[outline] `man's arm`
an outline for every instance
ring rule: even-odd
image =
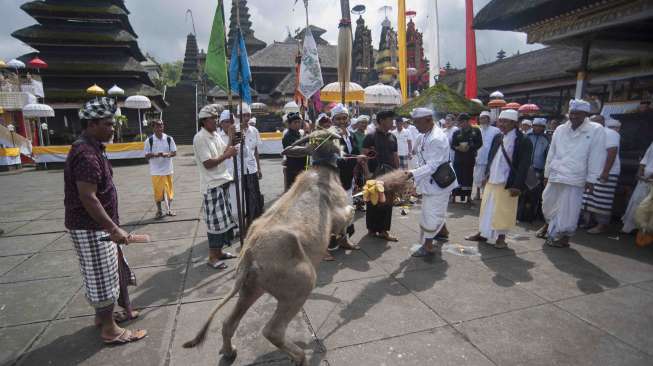
[[[397,152],[394,152],[393,155],[393,165],[395,169],[399,169],[400,165],[400,163],[399,156]]]
[[[223,154],[216,158],[212,158],[205,160],[202,162],[203,166],[207,169],[211,169],[219,165],[229,158],[231,158],[236,155],[237,151],[234,146],[227,146]]]
[[[257,167],[257,173],[259,181],[261,178],[262,180],[262,174],[260,162],[258,148],[257,146],[254,151]]]
[[[413,155],[413,147],[412,140],[410,139],[408,139],[408,147],[409,157]]]
[[[97,189],[97,185],[95,184],[81,181],[77,181],[76,183],[79,194],[80,201],[87,212],[95,222],[97,222],[103,229],[109,233],[112,241],[121,244],[127,244],[129,235],[116,224],[113,221],[106,212],[96,195]]]
[[[602,174],[601,173],[600,179],[601,181],[605,182],[607,181],[609,177],[609,173],[612,168],[617,157],[618,149],[617,147],[607,148],[607,155],[605,163]]]

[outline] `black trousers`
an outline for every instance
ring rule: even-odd
[[[372,205],[371,203],[367,203],[366,210],[366,224],[368,231],[375,232],[380,232],[389,231],[391,227],[392,217],[392,211],[393,207],[391,204],[383,205]]]

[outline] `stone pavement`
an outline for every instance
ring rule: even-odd
[[[418,205],[403,217],[397,209],[392,231],[401,238],[401,243],[389,244],[365,237],[364,217],[358,217],[354,241],[362,245],[362,252],[337,252],[337,261],[319,266],[319,285],[289,328],[288,336],[307,351],[311,365],[653,365],[653,248],[636,249],[632,237],[592,237],[579,233],[569,249],[542,248],[542,240],[534,239],[535,226],[522,226],[510,237],[510,250],[498,250],[481,245],[479,255],[473,255],[476,246],[462,240],[476,229],[477,213],[454,204],[450,210],[451,245],[440,260],[410,259],[409,250],[418,241]],[[127,246],[126,255],[137,275],[139,286],[130,290],[135,306],[144,310],[141,318],[128,325],[149,329],[149,336],[141,342],[114,348],[103,347],[93,324],[93,310],[85,303],[77,262],[63,225],[63,171],[28,171],[0,175],[0,225],[7,233],[0,238],[0,365],[226,365],[217,352],[221,344],[220,322],[234,302],[221,311],[205,345],[201,349],[183,350],[180,345],[196,333],[213,305],[230,290],[233,261],[229,270],[218,272],[205,266],[207,251],[205,227],[199,218],[201,201],[198,192],[198,176],[187,146],[175,163],[177,217],[155,223],[147,166],[115,167],[122,221],[130,230],[153,235],[154,243]],[[259,333],[276,306],[273,299],[264,296],[245,316],[233,340],[240,351],[234,365],[287,365],[290,361]],[[263,190],[268,204],[282,193],[279,159],[264,160]]]

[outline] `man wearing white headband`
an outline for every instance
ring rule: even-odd
[[[232,207],[230,203],[229,185],[234,180],[228,169],[227,161],[237,154],[236,148],[221,138],[217,132],[219,119],[224,115],[222,107],[214,104],[203,107],[199,113],[200,130],[193,139],[193,147],[196,164],[199,170],[200,178],[200,191],[203,197],[203,208],[208,237],[209,257],[206,264],[215,269],[223,269],[228,266],[222,260],[234,258],[230,253],[223,252],[223,248],[230,245],[233,234],[233,229],[237,227],[237,222],[234,213],[237,207]]]
[[[527,136],[533,147],[533,151],[532,166],[537,175],[539,182],[538,186],[528,190],[520,196],[518,212],[518,221],[523,222],[532,222],[543,217],[541,210],[542,194],[544,187],[544,170],[550,142],[549,138],[546,134],[547,121],[543,118],[534,118],[532,130]]]
[[[653,143],[651,143],[639,164],[637,175],[637,184],[632,194],[622,220],[624,224],[621,230],[622,233],[631,234],[634,230],[638,229],[638,226],[634,219],[636,210],[644,199],[649,195],[653,180]]]
[[[235,132],[235,122],[232,114],[229,110],[225,109],[220,115],[218,122],[219,122],[217,132],[227,146],[234,146],[236,150],[236,157],[240,165],[240,145],[239,141],[236,141]],[[232,215],[237,224],[239,221],[239,216],[237,210],[237,206],[236,183],[233,179],[229,184],[228,188],[229,192],[229,198],[232,209]],[[235,178],[234,166],[233,159],[227,159],[225,162],[228,171],[231,176]],[[239,232],[239,228],[234,228],[234,236]],[[242,184],[240,190],[242,193]]]
[[[417,168],[408,172],[414,179],[417,191],[422,195],[422,210],[420,224],[420,248],[411,255],[417,257],[431,256],[440,252],[442,242],[447,240],[449,233],[446,227],[446,220],[449,197],[458,184],[455,180],[446,187],[442,187],[431,177],[443,165],[451,171],[453,171],[449,157],[449,141],[445,133],[434,122],[432,110],[425,108],[417,108],[412,111],[411,116],[420,134],[417,141],[416,154]]]
[[[495,136],[502,132],[496,127],[490,125],[490,113],[487,111],[482,111],[479,117],[479,124],[482,136],[483,146],[478,151],[474,169],[473,186],[476,187],[476,200],[480,200],[488,162],[488,157],[491,144]]]
[[[532,121],[527,119],[523,119],[525,120],[522,120],[520,127],[521,132],[525,135],[526,135],[532,131]]]
[[[244,174],[241,178],[243,187],[243,192],[245,199],[245,211],[244,215],[246,220],[245,227],[249,227],[253,221],[263,213],[263,198],[260,191],[259,180],[263,179],[259,156],[259,149],[262,145],[262,141],[258,129],[248,124],[252,116],[250,106],[243,102],[242,107],[242,114],[239,105],[238,112],[239,126],[243,136],[244,150]]]
[[[506,235],[516,224],[516,220],[519,196],[526,188],[526,180],[531,163],[532,147],[529,139],[517,128],[518,120],[518,112],[514,110],[503,110],[499,116],[498,123],[501,133],[492,140],[488,158],[487,179],[484,192],[479,219],[479,232],[465,239],[472,241],[485,242],[499,249],[507,248]]]
[[[593,192],[585,192],[583,199],[583,226],[588,229],[588,234],[601,234],[607,230],[612,216],[612,209],[619,179],[621,165],[620,160],[618,155],[620,146],[620,136],[619,132],[607,127],[604,128],[605,136],[605,147],[606,157],[601,174]],[[612,119],[606,120],[602,115],[598,115],[591,118],[596,124],[607,125],[608,121],[612,127],[619,122]]]
[[[601,175],[606,156],[605,143],[606,137],[602,126],[592,122],[587,118],[590,112],[590,104],[582,100],[571,100],[569,104],[569,121],[557,128],[554,132],[545,167],[545,181],[546,187],[543,193],[543,213],[547,223],[538,231],[537,236],[543,238],[547,238],[546,245],[562,248],[569,246],[569,238],[576,230],[582,205],[583,192],[593,190]]]

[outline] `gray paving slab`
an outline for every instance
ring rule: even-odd
[[[635,283],[644,281],[653,280],[653,262],[649,256],[641,256],[630,257],[614,253],[594,250],[585,250],[580,252],[587,261],[592,263],[607,274],[623,283]]]
[[[37,220],[28,222],[27,224],[11,232],[10,235],[31,235],[45,233],[62,233],[66,230],[63,218],[53,220]]]
[[[50,252],[63,251],[74,250],[74,245],[68,233],[63,233],[59,238],[42,249],[41,252]]]
[[[64,235],[63,233],[55,233],[51,234],[32,235],[22,236],[4,236],[0,237],[0,256],[5,256],[23,254],[30,254],[35,253],[52,243],[56,240]]]
[[[198,221],[194,220],[190,221],[184,221],[139,225],[138,232],[151,235],[153,241],[159,241],[175,239],[189,238],[193,238],[197,229]]]
[[[175,331],[175,336],[171,350],[171,365],[225,365],[230,363],[223,361],[218,353],[222,345],[221,324],[235,306],[233,299],[217,314],[204,345],[197,349],[184,349],[180,345],[194,337],[208,317],[208,314],[216,304],[215,300],[182,305]],[[281,364],[288,364],[289,359],[286,354],[279,351],[262,335],[261,331],[272,315],[276,307],[276,300],[265,294],[250,309],[243,318],[233,338],[233,344],[238,352],[234,365],[266,364],[277,361]],[[295,343],[305,351],[310,360],[309,365],[317,365],[324,357],[320,345],[314,338],[301,312],[290,323],[286,335],[287,339]]]
[[[53,211],[51,210],[40,210],[18,211],[6,211],[3,209],[0,213],[0,227],[4,228],[5,224],[8,223],[20,221],[30,221],[44,216]]]
[[[603,331],[550,304],[544,305],[462,323],[456,327],[486,355],[498,365],[578,365],[649,365],[653,362],[651,358]]]
[[[621,283],[593,263],[584,258],[581,254],[573,249],[558,251],[551,250],[551,252],[536,252],[524,254],[516,258],[499,258],[485,262],[486,264],[491,263],[492,268],[500,273],[504,277],[519,283],[521,287],[528,290],[549,301],[555,301],[580,295],[596,293],[609,289],[618,287]],[[536,263],[532,268],[527,268],[531,263]]]
[[[639,283],[635,285],[636,287],[653,292],[653,281],[648,281],[640,283]]]
[[[454,366],[488,366],[494,364],[458,333],[448,326],[427,331],[409,334],[367,343],[349,346],[329,351],[327,355],[330,366],[369,365],[389,365],[416,366],[431,365]]]
[[[230,291],[234,283],[234,269],[237,262],[235,260],[227,261],[229,268],[222,270],[217,270],[210,267],[203,260],[191,263],[188,271],[183,292],[183,302],[190,302],[222,298]]]
[[[6,284],[0,284],[0,327],[50,320],[54,318],[58,312],[70,299],[81,284],[79,280],[75,278],[63,278],[59,279],[52,279]]]
[[[29,257],[29,255],[16,255],[14,256],[0,257],[0,277],[8,272]],[[2,279],[0,279],[0,282],[2,282]]]
[[[135,243],[127,246],[123,246],[123,251],[126,258],[131,267],[135,268],[149,266],[154,266],[180,264],[188,262],[190,255],[191,245],[194,239],[188,238],[186,239],[176,239],[163,241],[159,241],[147,243]]]
[[[555,304],[568,311],[613,335],[644,352],[653,355],[653,339],[649,336],[653,325],[653,293],[633,286],[627,286],[617,289],[603,292],[603,293],[580,297],[559,302]]]
[[[44,252],[36,254],[16,267],[0,278],[0,282],[12,282],[59,277],[70,276],[79,274],[79,264],[78,259],[74,251],[70,250],[71,251]]]
[[[329,350],[353,344],[362,343],[424,330],[441,326],[446,323],[434,313],[400,283],[391,278],[375,278],[332,284],[315,289],[309,298],[304,307],[310,321],[318,336],[324,343]]]
[[[384,271],[373,263],[369,262],[369,257],[360,251],[349,251],[339,250],[332,253],[336,260],[329,262],[322,262],[318,268],[318,277],[317,279],[318,285],[322,285],[332,283],[366,278],[377,277],[387,275]]]
[[[0,227],[4,230],[4,234],[2,235],[14,235],[15,232],[20,228],[28,224],[30,222],[28,221],[22,220],[24,221],[18,221],[2,223]]]
[[[180,298],[182,287],[182,283],[186,270],[186,264],[181,265],[171,265],[133,269],[137,278],[138,285],[129,289],[131,298],[133,305],[137,308],[156,306],[175,303]]]
[[[123,363],[133,365],[164,365],[177,307],[172,306],[146,310],[139,319],[125,326],[134,329],[147,329],[148,335],[144,340],[118,347],[107,347],[102,344],[98,330],[93,324],[93,317],[85,317],[72,319],[60,320],[53,322],[29,352],[27,352],[19,365],[60,365],[64,366],[75,365],[112,365]]]
[[[398,276],[397,279],[445,319],[450,322],[455,322],[493,315],[512,310],[529,307],[545,301],[516,286],[514,282],[508,279],[501,279],[498,284],[492,272],[474,262],[457,262],[452,266],[446,261],[429,270],[406,272]]]
[[[27,325],[0,329],[0,344],[2,345],[2,349],[0,352],[0,365],[11,365],[26,351],[33,341],[42,331],[47,326],[47,322],[38,324]]]
[[[154,207],[144,214],[142,221],[143,224],[151,223],[164,222],[170,222],[186,220],[200,220],[200,208],[176,209],[173,205],[173,210],[176,216],[164,216],[163,218],[157,219],[155,217],[157,211],[157,207]]]

